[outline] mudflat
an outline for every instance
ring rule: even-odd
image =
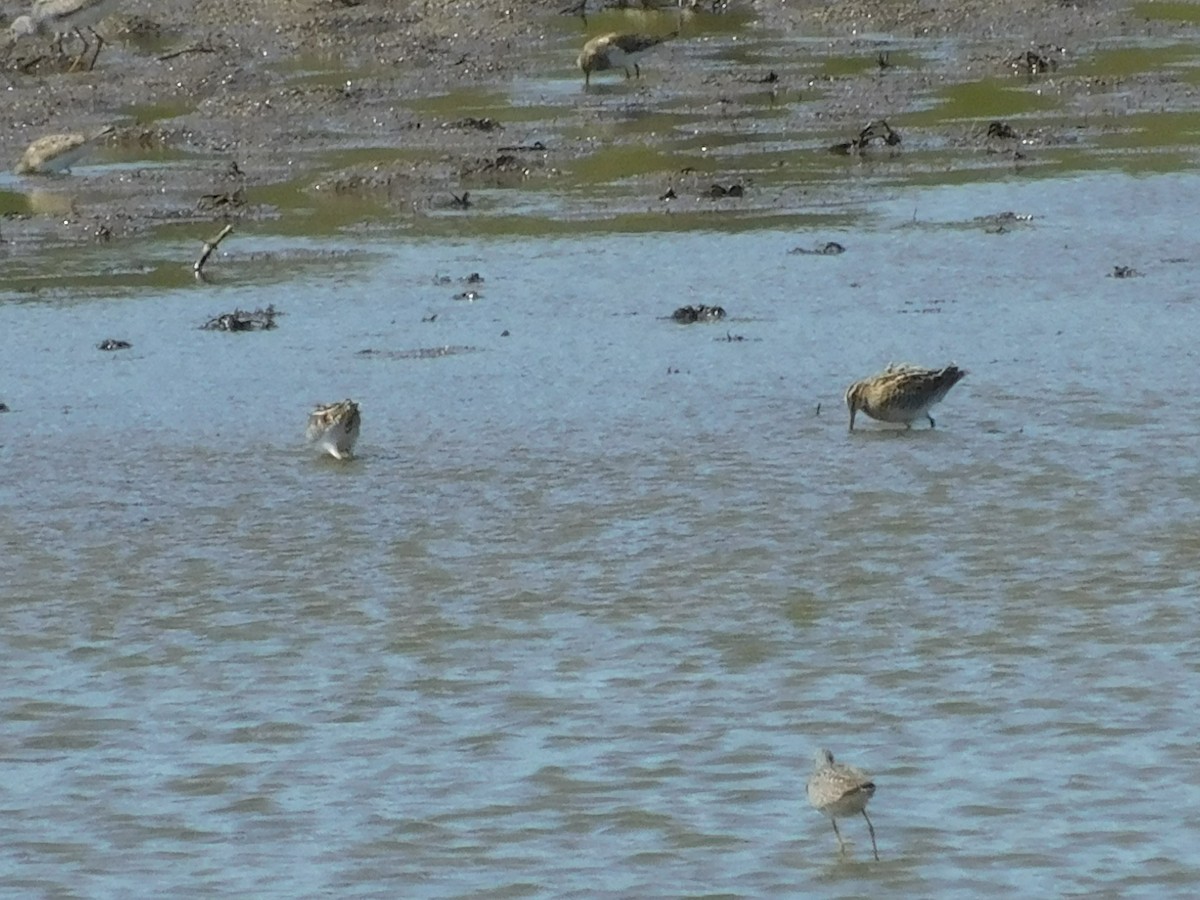
[[[336,197],[341,224],[354,224],[356,202],[403,228],[437,227],[441,214],[477,210],[520,218],[521,210],[505,210],[505,192],[516,189],[542,197],[541,214],[575,222],[601,222],[621,213],[737,204],[741,215],[776,214],[863,188],[836,156],[889,160],[895,178],[973,167],[1037,166],[1040,153],[1091,146],[1146,111],[1194,111],[1198,102],[1195,72],[1170,51],[1135,64],[1130,55],[1194,42],[1198,18],[1182,6],[1104,1],[1069,4],[1031,0],[837,3],[739,0],[680,9],[676,4],[555,2],[334,0],[129,1],[97,27],[108,39],[92,70],[72,65],[73,35],[58,55],[47,36],[22,37],[6,49],[0,154],[10,171],[27,145],[41,136],[116,126],[95,155],[111,164],[47,180],[8,178],[0,184],[3,237],[22,236],[22,247],[120,237],[179,222],[271,221],[312,212]],[[640,79],[606,71],[587,89],[574,61],[584,41],[610,30],[669,36],[644,56]],[[870,140],[869,126],[884,121],[896,140]]]

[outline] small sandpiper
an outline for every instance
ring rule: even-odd
[[[613,32],[596,37],[586,42],[577,59],[577,65],[585,73],[585,85],[590,84],[590,76],[592,72],[616,69],[623,69],[626,78],[631,78],[630,67],[639,79],[641,70],[634,57],[642,52],[660,44],[675,34],[664,36],[655,36],[643,34]]]
[[[110,125],[88,134],[79,133],[47,135],[34,141],[26,150],[14,170],[18,174],[34,174],[69,173],[71,167],[96,141],[114,132],[114,126]]]
[[[850,412],[849,430],[853,431],[856,412],[861,411],[875,420],[893,423],[903,423],[909,429],[914,419],[927,418],[932,429],[937,424],[929,412],[967,372],[952,364],[939,370],[906,364],[891,364],[881,373],[854,383],[846,390],[845,401]]]
[[[867,822],[875,860],[879,860],[873,825],[866,812],[866,805],[875,793],[876,787],[872,779],[858,768],[835,762],[832,752],[826,749],[817,751],[814,769],[807,783],[807,793],[809,801],[814,808],[830,817],[841,852],[845,853],[845,844],[836,823],[836,817],[853,815],[861,812]]]
[[[115,11],[121,0],[35,0],[28,15],[18,16],[10,25],[10,42],[22,36],[53,32],[55,36],[54,45],[61,54],[63,36],[73,32],[83,44],[83,50],[70,67],[72,71],[81,66],[92,46],[82,32],[85,27],[95,40],[95,48],[88,66],[90,72],[94,67],[105,39],[93,27]]]
[[[348,399],[337,403],[318,405],[310,415],[306,432],[308,443],[315,443],[322,452],[326,452],[338,460],[352,458],[354,446],[359,436],[361,419],[358,404]]]

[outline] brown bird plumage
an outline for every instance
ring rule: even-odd
[[[858,768],[835,762],[832,752],[825,748],[816,753],[814,769],[807,783],[807,795],[812,806],[830,817],[841,852],[846,849],[836,823],[836,817],[861,813],[867,821],[875,859],[879,859],[874,830],[865,807],[876,791],[874,781]]]
[[[16,174],[42,174],[58,172],[68,172],[70,168],[88,149],[94,142],[114,131],[114,126],[107,126],[89,134],[80,133],[48,135],[34,141],[26,150],[15,168]]]
[[[856,412],[860,411],[879,421],[905,424],[908,428],[915,419],[928,418],[932,429],[936,424],[929,412],[967,372],[952,364],[939,370],[904,364],[893,364],[880,374],[853,383],[846,391],[845,400],[850,412],[849,429],[853,431]]]
[[[585,73],[585,84],[590,84],[590,76],[593,71],[600,71],[623,68],[626,78],[631,77],[630,66],[639,79],[641,70],[633,57],[663,42],[674,35],[656,36],[642,34],[613,32],[596,37],[586,42],[577,59],[577,65]]]
[[[353,449],[359,435],[361,419],[358,404],[348,399],[341,402],[317,406],[310,415],[306,433],[309,443],[316,443],[321,450],[338,459],[347,459],[353,455]]]

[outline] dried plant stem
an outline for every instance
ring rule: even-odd
[[[223,240],[234,230],[232,225],[226,224],[219,233],[209,240],[205,241],[203,251],[194,264],[193,269],[195,275],[199,278],[203,277],[202,269],[209,258]]]

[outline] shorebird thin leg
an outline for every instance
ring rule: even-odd
[[[840,834],[840,832],[836,824],[836,820],[831,817],[831,821],[835,835],[839,843],[839,849],[841,853],[845,854],[845,844]]]
[[[879,857],[878,853],[873,825],[867,815],[865,807],[862,812],[867,822],[872,843],[875,861],[879,861]]]
[[[88,67],[88,71],[93,71],[101,49],[104,44],[104,40],[101,34],[93,29],[89,28],[89,29],[95,40],[95,49],[90,63]]]
[[[640,73],[640,69],[639,64],[635,61],[634,67],[637,79],[641,79]]]
[[[932,429],[936,427],[936,426],[935,422],[932,416],[927,414],[927,417],[930,423],[931,430]]]

